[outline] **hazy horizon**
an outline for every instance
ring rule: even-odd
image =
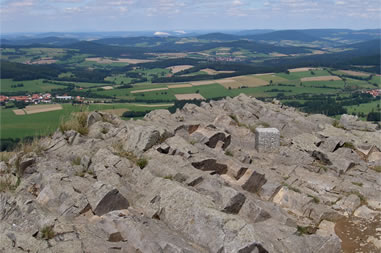
[[[255,1],[243,0],[149,0],[144,1],[130,0],[113,0],[107,1],[93,0],[0,0],[1,28],[1,34],[18,33],[73,32],[107,32],[138,31],[211,30],[215,31],[265,29],[283,30],[316,29],[351,29],[355,30],[370,29],[377,29],[381,27],[380,4],[378,0],[367,0],[363,1],[351,0],[262,0]]]

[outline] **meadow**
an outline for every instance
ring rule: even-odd
[[[48,83],[44,83],[42,79],[26,81],[14,81],[11,79],[0,79],[0,84],[1,92],[18,92],[23,91],[32,93],[35,92],[48,92],[52,90],[53,89],[62,89],[64,86]]]
[[[113,104],[92,104],[88,106],[83,106],[83,107],[70,104],[62,104],[63,109],[58,111],[44,112],[32,114],[16,115],[13,111],[14,108],[4,109],[0,109],[0,119],[1,124],[0,133],[0,139],[11,138],[22,138],[28,136],[40,136],[47,135],[54,132],[58,127],[61,121],[69,119],[72,112],[77,112],[83,110],[89,111],[104,110],[125,109],[125,111],[149,111],[157,109],[164,109],[169,107],[169,104],[161,105],[154,105],[156,106],[141,104],[134,104],[117,103]]]

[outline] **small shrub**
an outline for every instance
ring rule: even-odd
[[[225,155],[233,157],[233,153],[229,150],[226,150],[225,153]]]
[[[164,179],[173,180],[173,176],[171,175],[167,175],[169,176],[165,176],[163,177]]]
[[[42,228],[40,232],[41,232],[41,238],[45,240],[49,240],[53,238],[54,238],[55,234],[54,229],[53,231],[53,226],[46,226]]]
[[[298,225],[297,228],[296,234],[300,236],[305,235],[310,235],[315,233],[316,232],[316,228],[315,228],[308,226],[305,227],[301,226]]]
[[[148,160],[144,158],[141,158],[137,160],[136,164],[142,169],[146,167],[148,163]]]
[[[334,122],[332,124],[333,127],[339,128],[343,129],[343,126],[341,126],[339,121],[338,120],[334,120]]]

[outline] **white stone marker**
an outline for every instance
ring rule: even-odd
[[[280,133],[278,129],[274,128],[256,128],[255,133],[255,147],[258,152],[269,152],[274,151],[278,149],[280,145]]]

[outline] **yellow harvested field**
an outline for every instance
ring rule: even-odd
[[[28,106],[24,109],[27,114],[32,114],[44,112],[54,111],[58,110],[62,110],[62,106],[59,104],[51,104],[47,105],[36,105]]]
[[[273,75],[276,73],[261,73],[259,74],[254,74],[254,76],[264,76],[269,75]]]
[[[167,67],[167,69],[171,70],[171,72],[175,74],[176,73],[184,70],[189,69],[193,67],[193,65],[179,65],[175,66]]]
[[[301,78],[302,83],[303,82],[316,81],[327,81],[342,80],[340,77],[334,76],[321,76],[317,77],[309,77]]]
[[[233,73],[236,71],[217,71],[213,69],[207,68],[205,69],[204,69],[199,70],[205,72],[210,75],[215,75],[223,73]]]
[[[117,109],[108,109],[100,111],[103,112],[114,114],[120,117],[121,116],[122,116],[124,112],[129,111],[128,109],[123,108],[119,108]]]
[[[213,84],[219,82],[216,80],[209,80],[205,81],[199,81],[191,82],[192,87],[193,86],[197,86],[206,85]]]
[[[303,72],[313,70],[318,70],[321,68],[317,68],[303,67],[305,68],[300,68],[288,69],[288,71],[292,73],[293,72]]]
[[[350,75],[354,76],[367,77],[371,74],[368,73],[360,72],[356,71],[344,70],[340,70],[340,72]]]
[[[231,81],[226,80],[225,82],[219,82],[221,85],[228,89],[229,88],[236,89],[242,87],[240,86],[244,86],[241,83],[236,81],[232,79],[229,80]]]
[[[191,100],[195,99],[204,100],[206,99],[201,95],[197,93],[193,93],[189,94],[175,94],[176,99],[179,100]]]
[[[251,87],[255,87],[267,85],[268,83],[268,82],[262,79],[258,78],[254,76],[242,76],[238,77],[235,77],[232,79],[240,83],[245,86]]]
[[[136,90],[129,92],[132,93],[141,93],[153,91],[168,90],[168,88],[155,88],[151,89],[137,90]]]
[[[102,87],[104,90],[111,90],[114,88],[111,86],[106,86]]]
[[[131,103],[131,105],[143,107],[167,107],[175,105],[173,103],[171,104],[137,104]]]
[[[183,88],[192,87],[192,85],[190,84],[179,84],[177,85],[169,85],[168,88]]]
[[[91,58],[86,58],[86,61],[93,61],[99,63],[105,64],[118,63],[123,63],[136,64],[141,63],[154,62],[154,60],[149,60],[135,59],[123,58],[119,58],[115,60],[108,58],[95,57]]]
[[[21,109],[16,109],[12,111],[16,114],[14,115],[25,115],[25,111]]]

